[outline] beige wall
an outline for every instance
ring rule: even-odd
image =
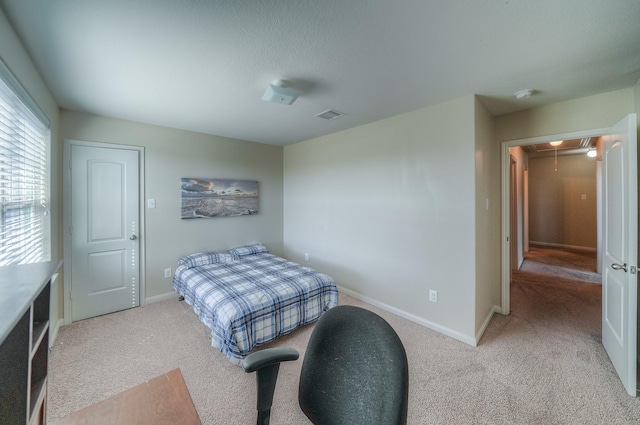
[[[636,114],[640,115],[640,80],[639,80],[634,87],[634,110]],[[640,119],[639,121],[639,129],[640,127]]]
[[[581,131],[605,129],[611,126],[627,115],[634,112],[640,103],[637,95],[640,91],[640,83],[633,88],[623,89],[582,98],[567,101],[495,117],[496,133],[497,142],[533,138]]]
[[[62,259],[63,252],[60,232],[62,221],[61,185],[62,178],[61,167],[61,147],[59,141],[59,109],[54,98],[34,65],[3,12],[0,9],[0,57],[49,119],[51,123],[51,184],[50,188],[51,202],[51,213],[52,259]],[[56,333],[58,323],[62,316],[62,286],[63,266],[60,271],[60,277],[52,288],[51,316],[52,332]]]
[[[283,149],[278,147],[94,116],[66,111],[61,114],[55,100],[5,16],[0,9],[0,56],[51,121],[51,167],[52,257],[61,259],[63,255],[62,225],[63,221],[63,197],[62,176],[63,138],[140,146],[144,147],[146,155],[145,197],[157,199],[157,209],[144,210],[146,222],[146,297],[159,296],[171,292],[170,279],[164,279],[162,270],[167,267],[174,268],[179,256],[201,250],[222,249],[259,240],[276,253],[282,255],[283,249],[283,162]],[[260,184],[260,214],[255,216],[194,220],[180,220],[180,177],[194,175],[208,177],[237,178],[258,180]],[[63,273],[52,290],[52,324],[57,325],[63,314]]]
[[[304,253],[309,253],[309,265],[332,275],[340,286],[363,297],[447,334],[469,342],[475,339],[475,296],[476,278],[475,261],[476,217],[474,97],[467,97],[376,122],[371,124],[285,147],[284,244],[287,257],[304,264]],[[429,289],[438,291],[438,304],[428,302]],[[484,112],[482,122],[489,126]],[[482,198],[493,195],[483,193]]]
[[[178,257],[199,251],[222,250],[246,243],[262,242],[273,252],[281,255],[283,250],[283,148],[204,134],[67,111],[62,111],[61,116],[61,138],[145,147],[145,177],[144,197],[156,199],[156,209],[143,209],[145,217],[146,269],[146,298],[172,293],[171,279],[164,279],[163,270],[168,267],[175,268]],[[259,181],[260,201],[260,214],[250,216],[184,220],[180,219],[180,181],[181,177],[205,177],[255,180]]]
[[[500,304],[500,205],[500,155],[499,146],[495,142],[494,119],[484,106],[475,98],[475,205],[476,237],[475,248],[476,252],[475,325],[476,340],[479,340],[493,313]]]
[[[583,131],[609,128],[627,115],[638,111],[640,89],[638,84],[633,88],[624,89],[572,100],[510,114],[506,114],[495,118],[497,143],[508,141]]]
[[[528,233],[524,231],[528,223],[528,216],[525,203],[526,199],[525,194],[526,184],[525,179],[526,171],[525,173],[527,159],[524,151],[521,147],[517,146],[509,149],[510,156],[515,160],[516,197],[515,201],[516,205],[515,212],[515,222],[516,234],[512,241],[517,244],[516,254],[517,256],[516,261],[519,268],[524,260],[524,254],[525,250],[528,245]]]
[[[528,158],[529,180],[529,235],[531,244],[540,243],[569,247],[596,250],[597,244],[596,159],[581,155],[558,156],[556,172],[554,157]]]
[[[627,115],[634,112],[634,88],[629,88],[558,103],[515,113],[502,115],[495,118],[496,126],[496,134],[498,141],[504,141],[589,130],[607,128],[611,126]]]
[[[52,229],[54,257],[62,257],[62,139],[67,138],[140,146],[144,146],[146,155],[145,197],[157,199],[157,209],[145,210],[147,241],[147,297],[159,296],[170,290],[170,281],[162,278],[162,268],[173,267],[178,256],[198,250],[219,249],[259,239],[277,253],[304,263],[304,252],[311,254],[309,264],[334,275],[345,288],[438,330],[472,343],[497,295],[494,281],[499,248],[490,256],[490,249],[499,245],[500,237],[493,226],[499,219],[499,145],[500,141],[608,127],[630,112],[640,112],[640,86],[496,117],[494,121],[472,96],[284,148],[282,148],[70,112],[60,114],[54,99],[5,17],[0,10],[0,55],[52,121]],[[261,182],[261,214],[253,217],[183,221],[179,219],[179,178],[188,175],[255,179]],[[428,289],[439,291],[439,304],[428,303]],[[62,315],[62,296],[57,297],[52,314]],[[488,141],[495,131],[496,147],[490,147]]]
[[[638,121],[637,142],[640,142],[640,81],[639,79],[634,88],[634,110],[637,115]],[[639,314],[637,326],[638,331],[637,346],[637,364],[640,365],[640,316]],[[638,173],[638,189],[640,195],[640,173]],[[640,149],[637,149],[638,163],[640,165]],[[640,291],[637,291],[638,303],[640,306]],[[638,243],[638,252],[640,252],[640,237]],[[640,230],[640,215],[639,220],[638,227]]]

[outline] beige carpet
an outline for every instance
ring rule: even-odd
[[[597,256],[596,252],[592,252],[580,250],[538,246],[532,245],[529,250],[524,255],[526,261],[551,265],[569,269],[587,272],[596,272],[596,266]]]
[[[544,275],[550,277],[558,277],[601,284],[602,275],[596,272],[596,253],[555,248],[539,247],[532,246],[529,251],[524,254],[524,262],[519,270]]]
[[[512,315],[495,315],[477,348],[470,346],[343,295],[340,303],[366,306],[384,316],[398,332],[407,350],[410,368],[409,424],[640,424],[640,400],[627,396],[600,343],[600,285],[557,278],[545,278],[525,272],[517,272],[512,287]],[[62,328],[50,358],[49,419],[54,420],[175,368],[181,369],[203,424],[255,424],[255,377],[230,364],[221,354],[210,347],[208,330],[185,303],[170,300],[83,321]],[[301,360],[282,365],[274,402],[271,424],[309,424],[297,405],[297,380],[301,364]],[[276,341],[274,345],[295,347],[303,353],[312,325]]]

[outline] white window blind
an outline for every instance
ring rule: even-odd
[[[9,72],[4,64],[0,63],[0,257],[0,266],[48,261],[50,257],[50,222],[48,204],[49,184],[48,169],[49,123],[41,118],[42,114],[39,109],[34,112],[34,103]]]

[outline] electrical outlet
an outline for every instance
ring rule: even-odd
[[[171,268],[168,268],[164,269],[164,277],[167,278],[171,278],[172,276],[172,270]]]
[[[304,254],[305,261],[307,261],[308,263],[309,259],[309,254],[307,253]]]
[[[435,303],[439,302],[438,301],[438,295],[437,291],[433,290],[429,290],[429,301]]]

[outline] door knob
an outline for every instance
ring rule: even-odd
[[[136,240],[137,238],[137,236],[135,235],[131,235],[129,239],[132,240]]]
[[[616,263],[614,263],[610,266],[615,270],[622,270],[625,272],[627,272],[627,264],[625,263],[621,265]]]

